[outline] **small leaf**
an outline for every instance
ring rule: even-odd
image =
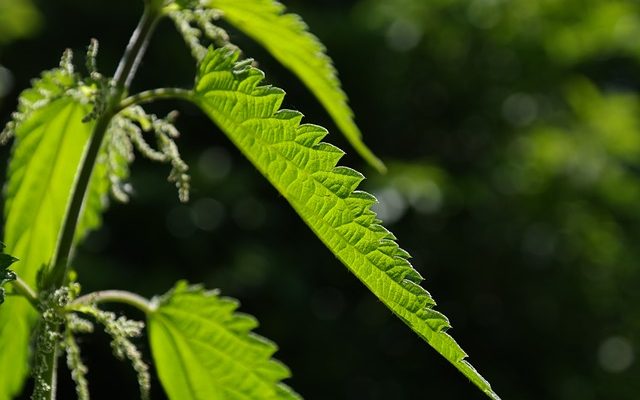
[[[200,65],[195,90],[195,101],[288,201],[307,224],[334,254],[394,313],[485,393],[489,397],[497,399],[489,384],[466,360],[467,355],[446,331],[450,326],[446,317],[433,309],[435,302],[427,291],[419,285],[422,278],[409,262],[407,253],[398,246],[393,235],[380,224],[371,208],[376,198],[364,192],[355,189],[364,176],[348,168],[335,166],[344,153],[332,145],[320,141],[328,132],[316,125],[301,125],[302,114],[292,111],[279,109],[284,97],[283,90],[269,86],[258,86],[265,76],[256,68],[244,68],[241,74],[236,71],[239,53],[224,48],[209,52]]]
[[[206,4],[210,7],[222,11],[223,17],[240,30],[262,45],[281,63],[297,75],[318,99],[329,113],[341,131],[360,155],[371,165],[382,172],[386,169],[384,165],[361,140],[362,134],[353,119],[353,113],[349,106],[331,59],[327,56],[325,47],[308,29],[301,17],[295,14],[285,13],[285,7],[276,0],[209,0]]]
[[[10,266],[17,261],[18,261],[18,259],[10,255],[3,253],[1,254],[0,255],[0,271],[5,274],[7,270],[9,266]],[[0,280],[2,277],[2,275],[0,275]],[[15,280],[15,278],[11,279],[9,280]],[[8,279],[10,278],[5,278]]]
[[[219,296],[217,291],[205,291],[199,286],[189,286],[181,281],[175,288],[156,301],[156,310],[148,316],[149,334],[153,358],[163,387],[171,400],[264,399],[300,399],[298,395],[280,381],[290,376],[288,368],[271,357],[277,349],[276,345],[266,339],[251,332],[259,324],[253,317],[235,312],[239,304],[236,300]]]
[[[18,259],[10,255],[3,252],[6,246],[4,243],[0,242],[0,272],[7,270],[11,265],[17,261],[18,261]]]

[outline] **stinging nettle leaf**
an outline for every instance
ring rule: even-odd
[[[26,283],[35,287],[37,271],[50,262],[70,199],[71,188],[87,142],[93,129],[94,122],[81,122],[91,109],[89,103],[68,94],[78,83],[77,78],[71,71],[56,69],[44,73],[41,79],[34,82],[32,88],[24,91],[20,98],[19,117],[14,128],[16,140],[13,146],[6,187],[4,240],[8,245],[12,253],[22,260],[14,269]],[[0,307],[0,400],[9,400],[19,393],[27,375],[30,333],[37,316],[25,299],[18,298]],[[76,233],[76,240],[99,225],[103,202],[95,200],[103,196],[104,186],[95,182],[93,176]]]
[[[149,336],[152,353],[161,382],[170,399],[179,400],[252,399],[299,399],[300,397],[280,381],[291,376],[288,368],[271,357],[277,349],[275,344],[251,332],[259,324],[252,316],[235,312],[239,304],[236,300],[219,296],[217,291],[205,291],[199,286],[189,286],[184,282],[179,282],[176,287],[162,297],[154,299],[156,309],[148,315]]]
[[[314,35],[310,33],[306,24],[299,15],[286,13],[285,7],[276,0],[209,0],[204,2],[207,6],[222,11],[223,15],[230,23],[266,48],[278,61],[297,75],[318,99],[357,152],[370,164],[381,172],[386,170],[385,166],[362,141],[362,135],[353,118],[353,113],[348,105],[347,96],[343,91],[335,69],[331,60],[326,53],[326,48]]]
[[[241,71],[237,71],[239,53],[224,48],[210,51],[200,64],[195,90],[194,100],[288,201],[307,224],[334,254],[390,309],[412,329],[491,398],[498,399],[487,381],[465,360],[467,355],[446,331],[450,326],[446,317],[432,308],[436,304],[427,291],[419,285],[422,278],[407,260],[408,254],[397,245],[394,235],[384,228],[371,209],[376,200],[373,196],[355,189],[364,176],[346,167],[335,167],[344,152],[331,145],[320,141],[328,132],[317,125],[301,124],[302,114],[292,111],[279,109],[285,94],[281,89],[259,85],[265,76],[259,69],[243,67]]]

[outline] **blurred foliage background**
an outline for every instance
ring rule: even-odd
[[[354,155],[326,114],[299,81],[253,43],[231,30],[233,40],[267,72],[268,81],[288,90],[287,106],[305,112],[307,121],[327,126],[333,133],[327,139],[349,152],[342,163],[366,172],[364,187],[379,198],[378,212],[427,279],[425,284],[453,324],[452,334],[470,354],[470,360],[505,399],[637,399],[640,392],[640,314],[640,3],[633,0],[324,0],[286,0],[289,10],[300,13],[330,50],[368,145],[389,164],[389,174],[379,176]],[[192,202],[180,205],[162,167],[136,159],[132,181],[134,195],[129,205],[112,204],[104,225],[78,251],[76,262],[85,290],[117,288],[139,291],[148,297],[166,291],[178,277],[219,289],[243,302],[242,310],[260,317],[260,333],[280,344],[279,358],[294,370],[290,384],[308,399],[482,399],[482,395],[389,312],[322,246],[277,193],[195,108],[179,103],[154,105],[151,109],[162,113],[176,107],[180,112],[181,147],[193,175]],[[92,36],[101,39],[99,65],[104,73],[112,73],[142,8],[136,1],[0,0],[0,98],[2,123],[15,106],[16,96],[40,70],[55,66],[64,47],[72,47],[80,57]],[[190,86],[195,65],[169,22],[160,27],[134,85],[137,90],[170,85]],[[84,340],[94,398],[133,397],[135,378],[125,365],[110,359],[107,337],[96,336]],[[62,373],[63,398],[72,398],[70,380]],[[155,380],[155,398],[164,398]]]

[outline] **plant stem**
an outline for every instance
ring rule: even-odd
[[[64,284],[67,274],[76,229],[86,192],[99,151],[111,120],[128,89],[143,56],[150,38],[162,14],[161,3],[155,2],[146,3],[144,12],[135,31],[132,36],[114,76],[113,84],[108,94],[104,112],[99,116],[94,127],[91,138],[83,156],[79,172],[76,177],[72,191],[71,200],[67,209],[53,259],[52,268],[48,273],[44,281],[43,292],[51,292]],[[56,388],[57,360],[59,352],[59,346],[55,345],[53,351],[45,356],[43,360],[37,359],[37,363],[45,363],[46,370],[43,377],[46,389],[41,398],[52,400],[56,399]],[[49,333],[40,330],[38,336]]]
[[[118,111],[123,110],[130,106],[143,104],[159,100],[180,99],[190,101],[194,93],[190,90],[178,88],[162,88],[160,89],[156,89],[144,91],[131,96],[123,100],[118,107]]]
[[[124,96],[139,65],[152,33],[159,19],[162,15],[160,10],[147,7],[137,27],[132,36],[115,74],[114,79],[114,85],[108,98],[105,110],[98,118],[82,161],[80,171],[74,184],[73,194],[64,221],[61,234],[52,263],[53,267],[47,280],[46,287],[50,289],[58,287],[64,283],[65,276],[67,271],[77,224],[85,195],[102,142],[112,118],[115,114],[121,101]]]
[[[29,301],[36,310],[38,310],[39,300],[37,295],[35,291],[23,280],[17,275],[16,280],[11,282],[16,293],[25,298]]]
[[[155,308],[149,300],[137,294],[131,292],[119,290],[107,290],[103,291],[99,291],[87,294],[76,299],[71,303],[71,306],[79,304],[93,304],[113,302],[126,304],[134,307],[147,314],[152,313]]]
[[[120,90],[120,96],[128,89],[147,48],[151,36],[156,26],[163,14],[161,8],[158,8],[157,4],[153,3],[151,5],[147,5],[136,29],[131,37],[128,45],[115,73],[114,78],[116,88]]]

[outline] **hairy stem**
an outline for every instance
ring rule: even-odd
[[[121,101],[124,96],[139,65],[150,38],[159,19],[162,15],[160,10],[147,7],[137,27],[132,36],[114,77],[114,84],[108,99],[106,108],[103,114],[99,116],[83,158],[79,173],[74,184],[73,194],[66,214],[61,233],[53,260],[53,268],[47,280],[47,288],[53,288],[58,287],[63,284],[67,269],[77,224],[85,195],[96,160],[105,135],[112,118],[115,114]]]
[[[69,266],[69,262],[75,233],[85,195],[98,154],[109,125],[120,103],[124,97],[140,63],[150,38],[159,20],[163,15],[160,3],[156,1],[146,4],[144,13],[135,31],[117,68],[104,111],[98,118],[88,145],[83,156],[79,172],[76,177],[72,191],[71,200],[64,219],[60,236],[56,246],[51,269],[45,278],[43,290],[47,292],[52,291],[64,284]],[[58,345],[54,345],[54,350],[36,363],[45,363],[35,368],[47,368],[43,377],[46,390],[39,397],[45,399],[52,400],[56,399],[56,390],[57,360],[59,352]],[[45,335],[48,333],[40,331],[38,335]]]
[[[115,73],[114,78],[116,88],[120,90],[120,96],[128,89],[147,48],[151,36],[156,26],[163,14],[156,2],[151,5],[147,5],[136,29],[131,37],[128,45]]]
[[[193,98],[193,92],[190,90],[178,88],[162,88],[160,89],[156,89],[144,91],[131,96],[125,99],[119,104],[118,109],[120,111],[125,109],[131,106],[144,104],[156,101],[157,100],[164,100],[179,99],[189,101]]]
[[[152,313],[154,310],[153,304],[147,299],[137,294],[131,292],[119,290],[106,290],[104,291],[99,291],[87,294],[76,299],[70,304],[72,309],[74,305],[85,304],[90,304],[107,303],[112,302],[126,304],[136,308],[146,314]]]
[[[15,280],[11,282],[13,286],[14,291],[21,296],[25,298],[38,310],[39,301],[38,297],[35,291],[23,280],[18,276]]]

